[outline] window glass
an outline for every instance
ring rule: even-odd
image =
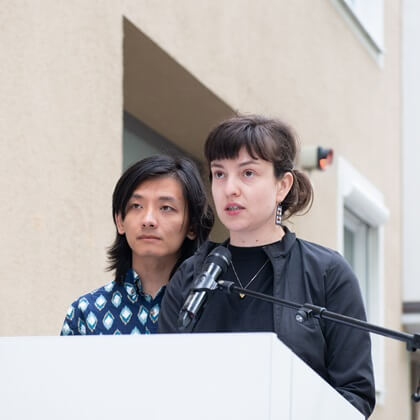
[[[123,142],[123,171],[131,165],[139,160],[152,155],[162,153],[173,155],[187,155],[187,153],[179,148],[173,143],[168,140],[139,120],[127,113],[124,113]]]
[[[371,42],[375,45],[378,50],[383,51],[384,47],[384,0],[341,0],[345,5],[363,30],[370,39]]]
[[[351,266],[359,281],[360,287],[369,319],[369,281],[370,271],[369,266],[371,263],[369,252],[369,235],[372,228],[360,218],[345,208],[344,217],[344,230],[343,234],[344,242],[344,256]]]

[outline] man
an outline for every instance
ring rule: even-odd
[[[199,245],[206,240],[214,222],[213,212],[209,206],[204,188],[195,164],[186,158],[175,158],[164,155],[157,155],[139,161],[124,172],[116,185],[113,195],[113,216],[116,229],[116,238],[108,253],[110,263],[109,270],[115,270],[115,279],[104,286],[78,298],[69,308],[60,335],[115,334],[144,334],[157,332],[157,325],[162,297],[171,275],[182,261],[192,255]]]

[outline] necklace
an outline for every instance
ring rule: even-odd
[[[232,261],[231,260],[231,264],[233,271],[233,272],[239,284],[242,289],[247,289],[251,284],[257,277],[269,261],[268,257],[267,259],[264,263],[258,270],[245,286],[242,283],[238,276]],[[239,295],[241,299],[245,298],[245,294],[241,293]]]

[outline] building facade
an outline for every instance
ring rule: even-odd
[[[48,0],[32,2],[21,0],[2,3],[0,10],[1,33],[0,100],[0,214],[4,219],[0,274],[1,284],[0,335],[58,335],[67,306],[73,299],[112,279],[106,271],[106,250],[114,236],[111,208],[111,192],[124,167],[150,153],[182,151],[202,163],[202,147],[207,133],[217,122],[236,113],[260,113],[282,118],[296,129],[302,146],[319,145],[334,148],[335,162],[326,172],[309,171],[315,190],[315,202],[308,215],[295,217],[288,225],[302,237],[342,251],[358,274],[371,322],[402,330],[402,196],[401,37],[402,5],[399,0],[370,2],[372,10],[359,0],[234,1],[104,0],[67,2]],[[374,336],[374,353],[378,400],[372,419],[411,418],[410,357],[401,343]],[[222,239],[224,230],[217,226],[212,237]]]

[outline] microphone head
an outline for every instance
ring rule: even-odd
[[[231,254],[229,250],[222,246],[218,246],[205,258],[203,270],[200,275],[196,278],[187,298],[178,316],[178,327],[179,331],[184,332],[188,331],[191,332],[206,302],[207,296],[205,289],[209,290],[215,290],[217,287],[216,279],[221,273],[226,271],[231,261]]]
[[[213,250],[211,252],[206,258],[205,263],[209,264],[213,263],[219,266],[222,270],[222,272],[226,272],[227,269],[231,262],[232,257],[231,256],[231,252],[226,247],[222,246],[218,246]]]

